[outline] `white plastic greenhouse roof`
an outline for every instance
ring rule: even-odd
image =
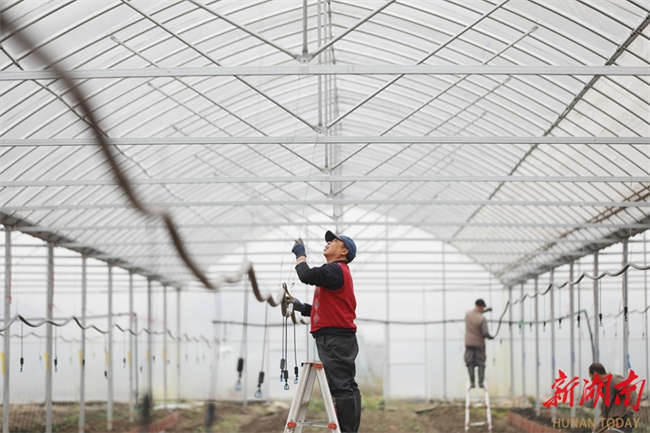
[[[142,201],[150,206],[169,208],[191,256],[205,269],[246,240],[286,237],[287,226],[303,226],[317,234],[332,226],[344,231],[367,225],[414,226],[468,255],[508,285],[649,228],[650,164],[650,4],[646,1],[478,1],[406,0],[378,1],[274,0],[260,1],[7,1],[0,3],[3,27],[0,43],[0,222],[49,240],[144,272],[155,255],[160,279],[180,286],[195,278],[177,256],[162,223],[137,211],[119,186],[70,87],[52,70],[53,66],[69,70]]]

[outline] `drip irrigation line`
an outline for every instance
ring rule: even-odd
[[[46,319],[27,319],[17,313],[9,322],[6,326],[0,328],[0,335],[4,336],[4,333],[15,321],[21,321],[21,350],[22,346],[23,333],[22,326],[26,325],[32,328],[37,328],[46,324],[50,324],[56,327],[61,327],[73,322],[77,324],[79,328],[86,330],[93,329],[104,335],[108,333],[108,330],[103,330],[93,325],[84,326],[80,324],[80,319],[74,316],[58,321]],[[210,349],[213,342],[204,336],[194,337],[190,337],[186,334],[179,338],[174,336],[170,331],[150,331],[144,328],[137,333],[129,328],[124,328],[115,323],[112,327],[117,329],[122,332],[127,332],[133,335],[138,336],[144,333],[152,335],[162,335],[167,334],[172,340],[176,340],[192,342],[205,342]],[[66,339],[63,337],[57,337],[66,342],[76,341],[80,342],[80,340],[70,339]],[[32,335],[38,337],[46,338],[30,332],[27,336]],[[85,341],[95,341],[87,339]]]
[[[546,289],[533,295],[527,294],[513,302],[513,306],[523,301],[528,298],[534,298],[540,295],[546,295],[552,288],[560,289],[564,288],[568,285],[578,285],[585,277],[594,281],[603,279],[605,277],[616,277],[626,272],[631,268],[642,271],[646,271],[650,270],[650,264],[643,264],[629,263],[617,271],[609,271],[603,272],[595,276],[584,272],[575,280],[572,282],[568,280],[561,284],[550,283]]]

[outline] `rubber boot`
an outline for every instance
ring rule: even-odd
[[[484,388],[485,367],[484,365],[482,366],[478,366],[478,372],[479,386],[480,388]]]
[[[360,427],[361,416],[362,406],[360,390],[356,389],[354,395],[355,399],[355,403],[356,417],[354,429],[353,431],[357,433]]]
[[[358,433],[355,429],[355,425],[357,421],[356,399],[355,395],[348,395],[350,396],[336,397],[336,405],[338,422],[341,432],[342,433]]]
[[[470,388],[475,388],[475,367],[473,366],[467,366],[467,369],[469,374],[470,384]]]

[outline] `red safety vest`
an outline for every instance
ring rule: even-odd
[[[316,287],[314,293],[311,312],[311,333],[324,328],[338,328],[349,329],[356,332],[357,327],[353,320],[356,318],[356,299],[354,293],[353,283],[349,268],[346,263],[336,263],[340,266],[343,273],[344,284],[339,290],[333,290],[321,287]]]

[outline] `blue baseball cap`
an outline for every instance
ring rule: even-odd
[[[343,242],[348,252],[346,257],[349,263],[356,257],[357,249],[355,242],[349,237],[341,235],[337,235],[332,232],[328,230],[325,235],[326,242],[330,242],[334,239],[337,239]]]

